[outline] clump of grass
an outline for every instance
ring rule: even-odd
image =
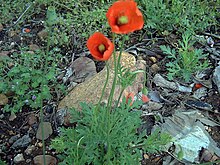
[[[149,0],[137,0],[138,3],[143,12],[145,19],[146,24],[145,25],[145,29],[152,28],[157,30],[160,32],[167,31],[171,32],[174,30],[179,32],[182,33],[187,29],[193,32],[199,32],[203,31],[208,27],[213,24],[217,24],[216,23],[215,16],[216,18],[218,12],[217,11],[215,7],[216,5],[217,7],[217,2],[212,5],[210,5],[210,1],[204,0],[206,1],[191,1],[171,0],[173,1],[167,0],[163,1],[161,0],[157,0],[153,1]]]

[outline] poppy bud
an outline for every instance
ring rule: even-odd
[[[194,85],[195,89],[198,89],[202,87],[203,85],[199,83],[197,83]]]
[[[149,102],[149,99],[146,95],[142,94],[142,99],[143,103]]]
[[[55,7],[51,6],[49,6],[47,12],[46,17],[47,15],[47,22],[48,26],[51,26],[57,23],[57,19],[58,19],[55,9]]]
[[[134,101],[134,97],[135,97],[134,93],[130,92],[126,97],[126,103],[127,105],[130,98],[131,100],[130,105],[131,107]]]

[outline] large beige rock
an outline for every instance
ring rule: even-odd
[[[84,102],[96,104],[99,100],[101,96],[103,87],[105,83],[106,79],[107,71],[106,66],[104,69],[92,77],[88,79],[82,83],[78,85],[71,91],[70,91],[68,95],[61,100],[58,106],[58,110],[63,109],[75,108],[79,110],[80,110],[79,102]],[[127,68],[129,68],[133,71],[139,69],[145,70],[145,61],[141,60],[136,61],[135,57],[129,53],[123,52],[121,58],[121,65]],[[146,73],[139,73],[137,76],[135,81],[133,85],[128,87],[124,92],[123,95],[126,96],[129,92],[133,92],[135,94],[142,89],[144,78],[144,74]],[[111,90],[114,74],[114,63],[113,56],[109,59],[110,73],[109,80],[103,97],[102,102],[107,102]],[[114,101],[118,98],[120,93],[120,89],[121,89],[119,85],[117,85],[116,88],[114,95]],[[118,53],[116,55],[118,58]]]

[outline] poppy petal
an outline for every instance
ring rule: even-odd
[[[135,93],[130,92],[126,97],[126,103],[128,104],[129,99],[131,99],[130,106],[133,104],[135,95],[133,94]]]
[[[142,102],[144,103],[149,102],[149,99],[146,95],[142,94]]]

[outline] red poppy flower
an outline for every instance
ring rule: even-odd
[[[132,0],[120,0],[116,2],[109,8],[109,9],[106,15],[108,20],[108,22],[111,28],[112,32],[119,34],[125,34],[138,30],[142,29],[144,23],[143,16],[139,9],[137,7],[137,3]]]
[[[87,42],[87,46],[90,52],[94,58],[101,61],[105,61],[109,59],[114,49],[114,46],[112,42],[106,37],[101,33],[100,32],[96,32],[91,36],[90,37]]]
[[[128,100],[131,99],[130,106],[133,104],[134,100],[134,95],[135,97],[134,93],[130,92],[126,97],[126,103],[128,103]]]

